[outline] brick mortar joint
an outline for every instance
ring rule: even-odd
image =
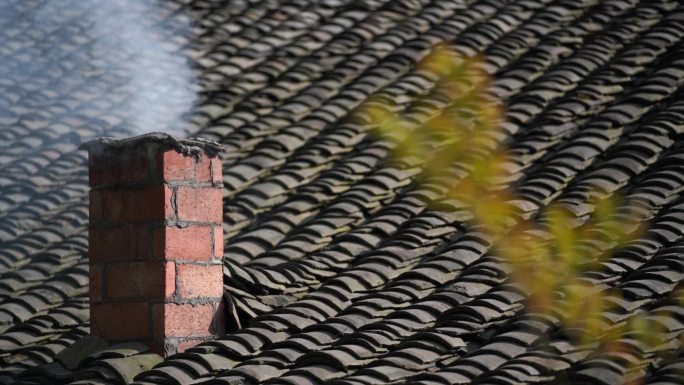
[[[96,192],[111,191],[136,191],[145,189],[151,187],[161,186],[165,185],[171,188],[178,187],[188,187],[200,189],[208,188],[215,189],[223,189],[223,184],[219,182],[205,181],[193,179],[178,180],[170,179],[160,179],[158,180],[148,180],[140,182],[126,182],[104,183],[90,186],[91,190]]]
[[[209,261],[193,260],[171,259],[166,259],[163,261],[168,262],[174,262],[181,265],[204,266],[208,267],[215,266],[222,266],[223,262],[216,259]]]
[[[199,305],[221,305],[224,296],[216,297],[211,297],[203,296],[205,297],[188,298],[178,297],[174,296],[165,298],[157,297],[149,298],[151,297],[136,297],[114,298],[106,297],[96,303],[99,305],[114,305],[118,304],[123,305],[127,305],[133,303],[144,303],[151,306],[154,305],[190,305],[194,306]]]
[[[147,225],[153,228],[180,228],[182,229],[194,227],[209,227],[213,228],[220,227],[222,228],[223,222],[216,222],[180,220],[175,218],[166,218],[168,219],[131,221],[117,221],[115,222],[103,220],[89,222],[89,228],[98,229],[115,229],[130,226]]]
[[[150,304],[177,305],[189,305],[193,306],[202,305],[221,305],[224,296],[216,297],[205,297],[186,298],[174,295],[173,297],[166,298],[162,301],[156,301],[150,302]]]
[[[117,260],[97,262],[91,262],[90,265],[96,267],[101,268],[105,268],[111,266],[135,264],[136,263],[166,263],[173,262],[177,264],[186,265],[198,266],[199,267],[204,266],[208,267],[215,266],[219,266],[223,265],[222,261],[216,260],[207,261],[195,260],[189,259],[191,260],[176,259],[163,258],[159,259],[135,259]]]

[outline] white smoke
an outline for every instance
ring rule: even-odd
[[[153,0],[64,0],[39,2],[24,0],[0,0],[0,18],[16,25],[18,30],[29,31],[12,38],[18,52],[0,59],[11,61],[4,63],[9,72],[2,75],[14,80],[21,89],[28,82],[40,82],[40,102],[28,96],[17,100],[13,110],[27,102],[25,109],[49,108],[68,114],[89,117],[103,125],[126,130],[135,135],[153,131],[163,131],[182,136],[182,117],[192,109],[196,98],[196,82],[182,49],[189,35],[191,26],[190,19],[173,8],[173,3]],[[67,106],[61,110],[53,109],[54,105]]]

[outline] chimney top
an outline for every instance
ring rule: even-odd
[[[190,155],[197,157],[201,156],[205,154],[210,157],[215,157],[226,148],[219,143],[214,141],[202,138],[179,138],[163,132],[153,132],[133,137],[123,138],[102,137],[84,143],[79,146],[79,149],[86,150],[91,153],[102,153],[104,152],[117,153],[128,151],[133,148],[148,145],[154,143],[166,148],[174,150],[186,156]]]

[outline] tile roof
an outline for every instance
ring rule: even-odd
[[[177,0],[159,3],[117,0],[96,6],[92,1],[5,0],[0,7],[0,366],[0,383],[36,384],[137,383],[278,384],[495,384],[572,382],[610,385],[638,378],[645,384],[681,383],[684,369],[682,290],[684,225],[684,98],[684,7],[676,0],[387,0],[257,1]],[[637,312],[662,326],[660,346],[645,347],[626,335],[621,341],[630,349],[613,354],[596,351],[596,345],[574,343],[558,325],[557,315],[521,311],[527,295],[507,278],[510,271],[500,256],[488,252],[496,240],[467,226],[468,212],[428,208],[426,197],[450,208],[446,179],[414,183],[426,159],[386,162],[394,143],[368,134],[371,126],[348,114],[372,95],[392,101],[417,126],[450,104],[433,89],[434,79],[414,64],[441,42],[447,42],[464,55],[484,52],[486,71],[495,77],[490,92],[506,104],[505,134],[494,139],[509,146],[513,161],[503,184],[521,192],[520,218],[530,218],[552,202],[563,204],[582,223],[593,209],[589,195],[618,193],[639,204],[639,211],[621,213],[625,222],[650,221],[649,229],[584,278],[616,305],[602,315],[607,330]],[[224,159],[225,288],[230,334],[163,361],[140,344],[111,345],[88,336],[87,192],[85,155],[76,146],[97,136],[132,135],[131,128],[151,131],[169,128],[220,141],[229,149]],[[195,82],[179,85],[165,75],[178,69],[169,57],[188,58]],[[597,257],[615,245],[596,243],[589,246]],[[188,108],[187,89],[198,95]],[[144,82],[136,73],[144,68]]]

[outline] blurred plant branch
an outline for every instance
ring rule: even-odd
[[[511,278],[528,296],[527,313],[553,313],[559,320],[559,327],[579,344],[596,344],[606,351],[616,353],[625,348],[621,340],[632,338],[647,346],[664,343],[656,338],[661,327],[648,318],[638,314],[628,317],[619,324],[607,327],[604,314],[615,306],[608,298],[620,295],[619,289],[607,285],[596,286],[583,278],[601,269],[601,263],[644,231],[642,224],[624,224],[619,214],[631,209],[630,202],[614,194],[587,202],[594,209],[589,217],[580,219],[563,205],[554,203],[539,209],[530,217],[520,215],[518,205],[525,198],[517,196],[508,171],[516,160],[501,144],[510,134],[501,128],[502,104],[487,93],[491,78],[482,70],[484,62],[480,57],[464,58],[448,48],[439,47],[422,62],[419,67],[435,81],[433,93],[447,101],[447,107],[420,125],[403,115],[388,100],[371,100],[362,110],[377,128],[375,134],[394,143],[393,160],[423,163],[422,180],[438,179],[449,180],[446,197],[452,210],[464,211],[470,228],[493,236],[495,241],[490,253],[503,257],[512,270]]]

